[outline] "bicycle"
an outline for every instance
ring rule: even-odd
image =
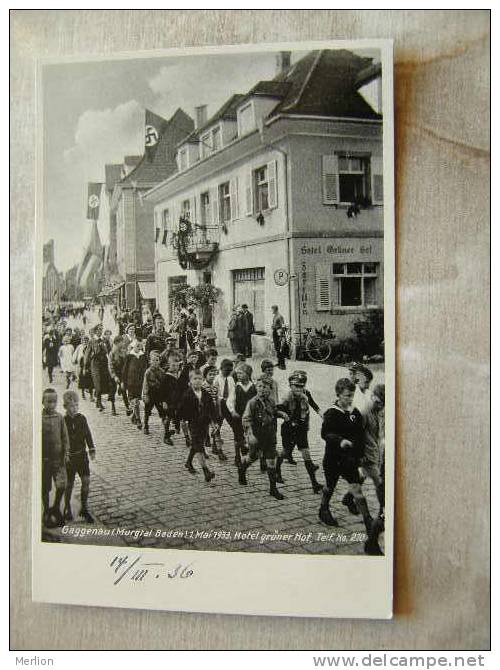
[[[318,330],[317,328],[313,334],[313,327],[306,328],[304,332],[297,332],[297,341],[294,341],[289,333],[289,328],[285,325],[282,329],[282,349],[285,348],[285,355],[290,358],[292,357],[292,351],[296,352],[296,358],[301,358],[303,352],[312,362],[324,362],[330,358],[332,353],[332,343],[335,338],[335,334],[329,329],[325,332],[325,329]]]

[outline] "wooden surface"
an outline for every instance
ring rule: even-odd
[[[489,58],[489,11],[287,11],[269,10],[221,11],[36,10],[11,13],[12,63],[11,267],[12,271],[11,376],[12,421],[11,426],[11,647],[18,650],[91,649],[486,649],[489,645]],[[395,617],[392,622],[278,619],[168,613],[32,604],[30,596],[30,498],[26,494],[31,477],[31,397],[25,384],[33,375],[26,334],[32,327],[33,291],[35,148],[35,57],[114,52],[179,46],[317,39],[389,37],[395,39],[398,335],[398,420],[397,425]]]

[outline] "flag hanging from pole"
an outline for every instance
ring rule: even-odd
[[[87,208],[87,219],[96,221],[99,217],[99,214],[101,198],[102,183],[93,183],[88,183]]]
[[[145,112],[145,153],[146,159],[150,162],[154,159],[158,146],[168,123],[165,119],[146,109]]]

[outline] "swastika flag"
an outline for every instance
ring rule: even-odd
[[[101,198],[102,183],[94,183],[90,182],[92,183],[88,183],[87,200],[87,219],[92,220],[98,220]]]
[[[151,162],[154,158],[159,144],[168,122],[163,118],[146,109],[145,112],[145,134],[144,138],[145,142],[145,155],[147,160]]]

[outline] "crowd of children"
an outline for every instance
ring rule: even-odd
[[[81,478],[81,516],[90,524],[93,519],[87,504],[90,481],[89,458],[95,458],[95,445],[86,419],[78,410],[79,395],[70,387],[77,382],[82,399],[92,402],[104,412],[103,395],[107,395],[112,415],[116,415],[116,397],[121,396],[126,414],[138,429],[149,435],[151,417],[155,410],[163,426],[163,442],[171,446],[173,435],[182,433],[186,446],[185,470],[194,475],[200,467],[207,483],[216,476],[209,465],[210,457],[228,461],[220,431],[225,421],[234,437],[235,483],[245,487],[251,464],[259,460],[261,471],[267,473],[270,495],[280,501],[285,498],[277,484],[283,484],[282,463],[295,465],[294,448],[298,449],[314,494],[322,494],[318,514],[320,522],[330,526],[339,525],[329,508],[340,476],[348,482],[349,490],[341,501],[353,515],[361,514],[367,531],[366,553],[381,554],[378,537],[383,528],[384,510],[384,385],[378,384],[370,391],[373,375],[367,367],[357,364],[351,367],[349,376],[338,380],[335,386],[336,397],[331,407],[323,413],[307,388],[307,372],[296,371],[289,375],[289,390],[280,398],[272,360],[263,360],[257,375],[241,353],[233,360],[225,358],[218,363],[219,353],[200,336],[188,351],[177,348],[175,339],[166,331],[163,318],[158,314],[154,317],[153,330],[144,339],[134,324],[129,324],[125,332],[113,338],[100,324],[91,329],[90,336],[65,329],[59,349],[52,341],[54,333],[48,332],[44,340],[44,360],[50,383],[57,360],[64,375],[67,389],[63,395],[64,418],[56,411],[57,393],[50,387],[43,392],[43,469],[42,499],[45,525],[60,525],[73,518],[71,495],[76,474]],[[313,461],[308,440],[311,409],[322,419],[321,435],[325,443],[323,463],[324,484],[317,480],[319,465]],[[373,520],[362,490],[366,477],[373,481],[380,507],[378,517]],[[53,504],[48,505],[52,483],[56,486]]]

